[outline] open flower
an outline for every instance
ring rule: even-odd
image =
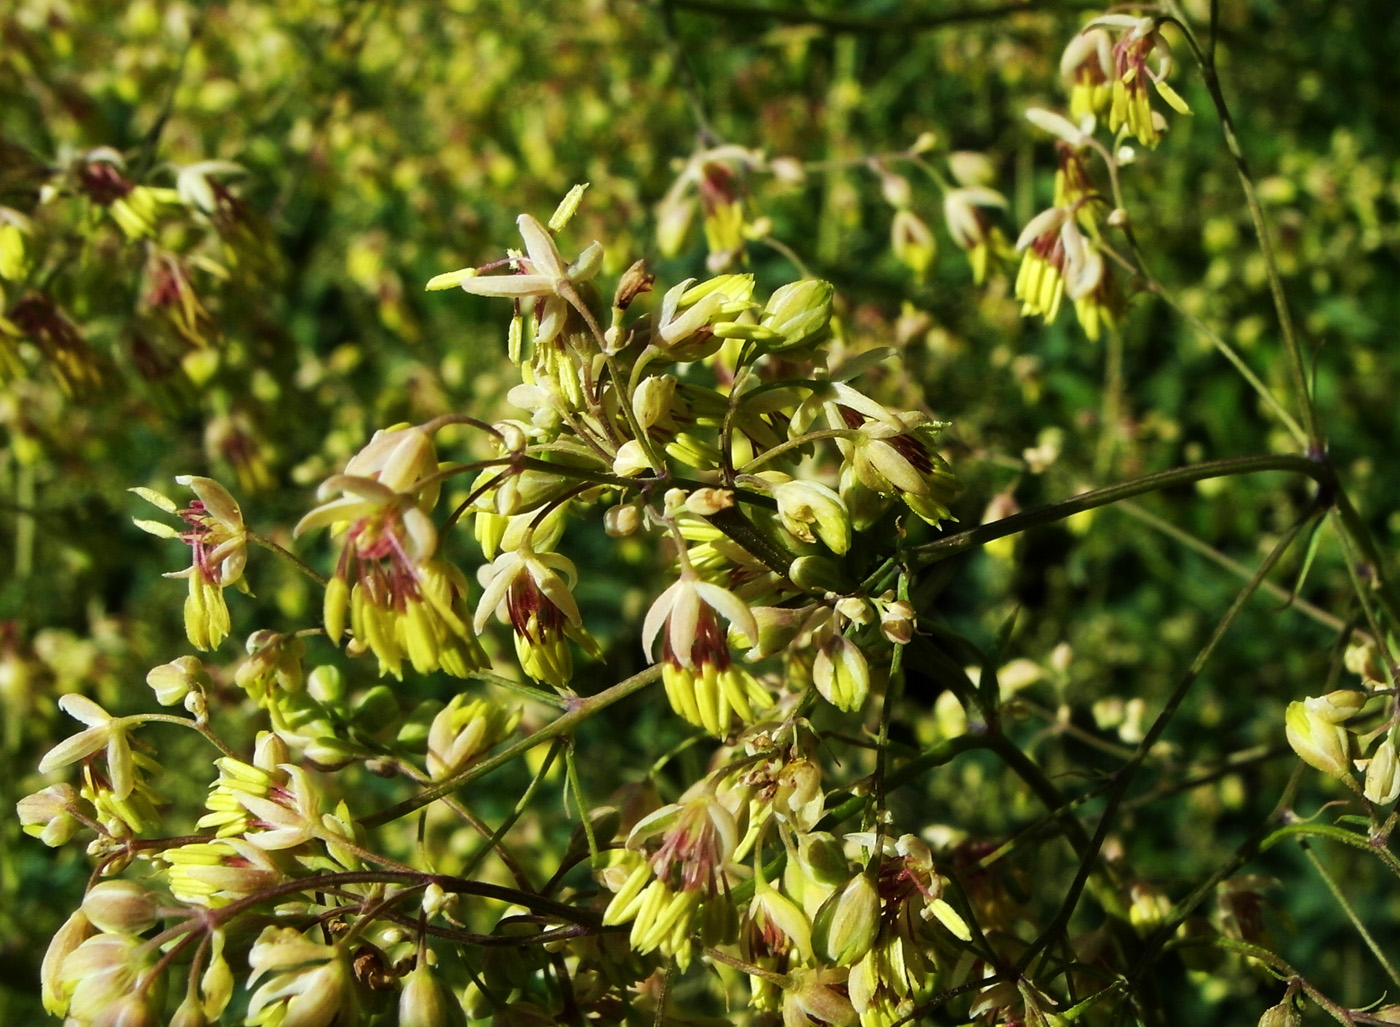
[[[345,534],[345,542],[334,574],[327,584],[324,602],[324,620],[328,636],[338,644],[349,616],[354,650],[370,649],[378,657],[381,671],[401,678],[405,654],[420,673],[442,669],[453,676],[465,676],[483,663],[485,658],[464,616],[465,579],[455,567],[436,556],[439,536],[428,514],[439,492],[436,458],[428,431],[414,427],[380,432],[346,467],[346,472],[328,478],[317,491],[322,503],[303,517],[294,530],[294,535],[325,525]]]
[[[206,651],[217,647],[228,634],[231,624],[222,589],[232,585],[248,592],[243,576],[246,559],[247,533],[238,504],[223,486],[209,478],[181,475],[175,481],[193,490],[197,498],[181,510],[167,497],[151,489],[139,488],[131,490],[168,513],[178,515],[189,527],[181,532],[161,522],[134,519],[136,526],[159,537],[178,538],[191,547],[193,558],[190,568],[165,576],[189,578],[189,592],[184,609],[186,633],[192,645]]]
[[[532,216],[522,213],[516,221],[526,246],[526,256],[513,257],[483,268],[469,268],[436,276],[427,283],[426,289],[432,291],[456,287],[474,295],[509,297],[517,301],[534,299],[536,322],[535,340],[537,345],[548,343],[561,333],[570,308],[576,310],[601,337],[593,318],[576,285],[595,277],[601,266],[603,254],[602,245],[595,241],[571,264],[565,264],[549,231]],[[513,264],[516,274],[483,275],[479,272]]]
[[[105,748],[112,796],[117,801],[125,800],[132,793],[136,780],[136,772],[125,720],[113,717],[94,701],[78,694],[68,694],[59,699],[58,706],[65,712],[87,726],[85,730],[62,741],[45,755],[39,765],[39,773],[47,773],[87,758]]]
[[[677,582],[664,591],[649,610],[643,626],[643,645],[649,656],[654,654],[655,641],[665,623],[667,630],[662,643],[663,683],[672,708],[689,722],[721,737],[728,734],[736,718],[743,723],[752,723],[757,713],[771,706],[773,700],[748,671],[733,662],[727,637],[718,620],[721,613],[745,639],[758,638],[757,623],[749,607],[729,590],[702,580],[688,564]]]
[[[533,679],[560,688],[566,687],[572,675],[572,657],[565,637],[572,637],[596,655],[597,646],[584,630],[580,613],[572,594],[578,576],[572,562],[560,554],[548,552],[537,553],[527,541],[514,550],[501,554],[482,572],[484,592],[476,611],[474,626],[477,632],[483,630],[492,612],[504,615],[512,625],[517,653],[522,667]]]

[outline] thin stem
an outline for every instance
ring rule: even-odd
[[[1116,822],[1116,815],[1125,797],[1129,785],[1223,639],[1238,618],[1244,607],[1298,536],[1310,517],[1296,522],[1272,548],[1251,580],[1235,599],[1185,673],[1159,715],[1145,734],[1132,759],[1118,771],[1090,846],[1088,857],[1083,860],[1055,917],[1017,961],[1017,971],[1022,972],[1066,929],[1104,842]]]
[[[328,579],[315,570],[287,549],[263,535],[249,531],[247,535],[248,540],[264,548],[290,563],[302,573],[309,577],[322,587],[326,586]]]
[[[137,724],[154,723],[164,723],[177,725],[193,729],[204,737],[221,752],[224,756],[241,760],[241,756],[213,733],[212,729],[194,720],[174,715],[149,713],[150,714],[137,714],[117,719],[121,722]]]
[[[654,665],[591,697],[572,699],[568,711],[549,724],[491,757],[461,771],[406,800],[361,818],[357,821],[367,828],[382,825],[407,815],[519,758],[542,743],[572,732],[581,724],[602,710],[631,695],[657,680],[661,673],[661,665]]]
[[[1250,169],[1237,135],[1233,119],[1223,94],[1214,60],[1214,14],[1213,18],[1210,51],[1203,50],[1184,18],[1178,0],[1169,0],[1177,16],[1172,20],[1181,30],[1201,69],[1203,82],[1215,107],[1227,148],[1235,163],[1249,213],[1264,261],[1271,294],[1276,311],[1310,451],[1320,452],[1324,445],[1310,391],[1301,343],[1289,305],[1267,224]]]
[[[1176,468],[1088,492],[1061,502],[1049,504],[911,548],[909,552],[920,558],[919,565],[935,562],[969,549],[980,547],[991,541],[1036,527],[1060,521],[1079,513],[1119,502],[1126,499],[1176,486],[1214,478],[1270,471],[1284,471],[1304,474],[1326,486],[1334,484],[1331,469],[1325,463],[1303,456],[1283,454],[1235,458]]]
[[[554,763],[561,749],[567,745],[567,739],[556,738],[547,753],[539,769],[509,815],[501,823],[466,860],[460,872],[461,876],[467,877],[471,876],[484,857],[499,845],[507,831],[515,824],[531,803]]]
[[[1335,879],[1313,850],[1307,839],[1303,838],[1299,842],[1300,847],[1315,870],[1322,879],[1347,918],[1395,985],[1400,986],[1400,975],[1359,917]]]

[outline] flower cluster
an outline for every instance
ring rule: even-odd
[[[1172,65],[1171,49],[1161,34],[1157,18],[1108,15],[1092,20],[1068,45],[1061,60],[1062,79],[1069,94],[1069,116],[1037,108],[1026,112],[1029,120],[1055,137],[1059,163],[1055,177],[1054,204],[1028,221],[1015,246],[1023,254],[1014,289],[1024,314],[1054,321],[1066,296],[1072,301],[1079,324],[1092,341],[1105,329],[1115,330],[1125,304],[1114,268],[1115,263],[1127,264],[1107,243],[1107,229],[1125,227],[1126,219],[1118,192],[1117,170],[1133,160],[1132,147],[1119,145],[1129,136],[1146,146],[1156,146],[1167,123],[1150,105],[1148,83],[1178,114],[1191,114],[1190,109],[1166,81]],[[1091,157],[1100,160],[1108,169],[1112,189],[1101,192],[1090,170]],[[1094,136],[1100,118],[1116,136],[1112,147],[1105,147]]]

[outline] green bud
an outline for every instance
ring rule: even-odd
[[[852,527],[849,514],[839,495],[829,487],[820,483],[794,480],[774,486],[773,492],[784,528],[797,538],[810,544],[819,538],[834,554],[843,555],[850,547]]]
[[[104,932],[137,935],[155,925],[159,903],[157,894],[132,881],[124,880],[101,881],[89,889],[82,901],[82,910],[92,924]]]
[[[1289,744],[1304,762],[1331,776],[1344,779],[1350,776],[1350,739],[1347,731],[1328,716],[1308,707],[1308,701],[1293,701],[1287,708],[1285,720],[1286,736]]]
[[[377,685],[358,697],[353,704],[351,714],[352,721],[359,726],[375,732],[394,724],[399,720],[401,713],[398,702],[393,691],[385,685]]]
[[[319,702],[330,705],[343,701],[345,693],[344,680],[339,668],[329,665],[315,667],[308,676],[307,683],[310,696]]]
[[[859,647],[843,636],[837,635],[819,649],[813,665],[813,681],[819,692],[830,703],[845,712],[855,712],[863,706],[869,693],[870,677],[869,665]]]
[[[417,966],[406,975],[398,1004],[398,1027],[465,1027],[466,1017],[462,1006],[439,978],[435,976],[426,964],[426,960],[420,959]]]
[[[812,938],[813,946],[818,955],[839,966],[848,966],[862,958],[873,946],[879,931],[880,900],[875,882],[869,873],[862,872],[849,880],[846,885],[830,896],[818,911],[814,920]]]
[[[765,347],[771,352],[782,352],[822,341],[828,335],[834,289],[831,283],[822,280],[810,279],[784,285],[773,293],[763,311],[760,324],[776,333],[782,340]]]
[[[840,565],[828,558],[815,556],[802,556],[793,560],[789,567],[788,575],[793,584],[806,591],[823,595],[829,592],[847,592],[848,583],[844,579]]]

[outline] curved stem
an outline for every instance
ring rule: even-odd
[[[1097,860],[1097,855],[1116,821],[1116,815],[1126,795],[1128,787],[1201,673],[1249,600],[1314,515],[1298,520],[1275,544],[1245,588],[1239,593],[1185,673],[1158,716],[1145,734],[1134,755],[1117,773],[1087,855],[1083,860],[1053,920],[1025,950],[1017,961],[1017,971],[1022,972],[1061,935],[1067,926]]]
[[[1304,474],[1326,487],[1334,485],[1334,477],[1328,464],[1304,456],[1283,454],[1235,458],[1182,467],[1149,475],[1085,493],[1067,500],[1050,504],[978,526],[935,541],[910,548],[909,552],[920,558],[919,565],[935,562],[971,548],[980,547],[991,541],[1036,527],[1060,521],[1079,513],[1116,503],[1122,500],[1176,486],[1214,478],[1270,471],[1283,471]]]
[[[593,696],[571,700],[569,711],[544,727],[492,756],[397,804],[360,818],[357,822],[366,827],[379,826],[407,815],[519,758],[542,743],[572,732],[576,727],[603,709],[631,695],[657,680],[661,673],[661,665],[654,665]]]
[[[252,531],[247,531],[247,539],[266,549],[291,564],[297,569],[323,587],[327,584],[327,578],[315,570],[284,547],[268,538]]]
[[[1180,28],[1200,67],[1203,81],[1217,113],[1227,148],[1235,163],[1247,206],[1265,264],[1267,276],[1293,380],[1310,451],[1321,451],[1324,445],[1311,395],[1300,340],[1287,298],[1267,224],[1250,169],[1237,135],[1234,122],[1221,88],[1215,63],[1213,42],[1209,52],[1203,50],[1184,18],[1178,0],[1168,0],[1176,15],[1172,20]]]

